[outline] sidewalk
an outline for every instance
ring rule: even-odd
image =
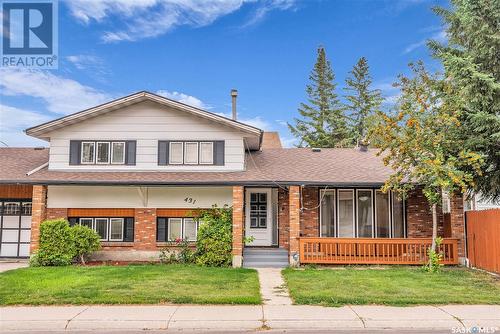
[[[500,331],[500,306],[488,306],[484,305],[462,306],[457,305],[443,306],[390,307],[382,306],[348,306],[337,308],[310,306],[267,305],[259,306],[211,306],[189,305],[144,306],[80,306],[6,307],[0,308],[0,331],[14,330],[35,331],[68,330],[154,330],[158,329],[185,330],[211,330],[215,331],[234,330],[254,330],[259,329],[296,330],[369,329],[443,329],[449,330],[470,328],[475,326]]]

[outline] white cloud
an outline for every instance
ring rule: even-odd
[[[374,88],[380,90],[384,99],[384,104],[389,105],[395,105],[398,100],[400,96],[400,89],[396,87],[394,87],[392,83],[390,81],[386,80],[374,85]]]
[[[263,1],[249,0],[143,0],[136,1],[127,0],[72,0],[66,2],[72,15],[87,25],[93,21],[101,23],[107,18],[111,17],[118,18],[123,27],[110,31],[105,31],[102,37],[103,42],[134,41],[145,38],[155,37],[166,33],[179,26],[203,27],[211,24],[219,18],[234,12],[239,9],[246,3],[254,3],[257,7],[254,17],[250,21],[258,22],[264,18],[269,11],[277,9],[282,10],[291,8],[295,0],[267,0]]]
[[[445,30],[441,30],[441,31],[435,33],[429,38],[424,39],[420,41],[409,45],[403,50],[403,54],[407,54],[421,47],[425,46],[428,40],[433,40],[437,41],[441,43],[445,43],[447,40],[446,32]]]
[[[0,82],[1,94],[12,96],[29,96],[42,99],[47,106],[48,111],[60,114],[68,114],[88,108],[102,103],[113,98],[105,93],[84,85],[74,80],[55,75],[46,71],[4,69],[0,71]]]
[[[155,93],[157,94],[176,101],[196,107],[202,109],[209,109],[212,108],[204,103],[204,102],[197,98],[193,96],[182,93],[175,91],[160,90]]]
[[[67,60],[73,64],[76,68],[81,70],[86,69],[90,67],[96,67],[96,66],[100,67],[104,64],[103,63],[102,59],[96,56],[92,55],[71,55],[66,57],[66,61]]]
[[[299,143],[299,141],[297,138],[293,137],[282,137],[281,140],[282,146],[286,148],[296,147]]]
[[[259,116],[255,116],[257,117],[249,118],[244,118],[238,119],[238,121],[247,124],[258,128],[262,130],[267,131],[271,130],[272,128],[271,124],[266,120]]]
[[[260,6],[255,10],[251,18],[242,26],[243,28],[251,26],[256,24],[260,22],[265,19],[265,18],[271,11],[276,10],[283,10],[281,11],[288,10],[294,8],[295,0],[271,0],[269,1],[262,1]]]
[[[23,130],[29,127],[34,126],[47,121],[51,119],[49,116],[40,114],[36,112],[17,108],[2,104],[0,104],[0,140],[10,146],[21,146],[46,145],[46,143],[37,139],[28,136],[23,133]]]

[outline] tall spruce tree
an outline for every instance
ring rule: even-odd
[[[288,124],[291,133],[300,140],[298,147],[341,147],[349,145],[349,132],[346,118],[341,104],[336,93],[336,85],[334,81],[335,77],[325,51],[324,47],[319,47],[317,51],[317,60],[309,77],[311,83],[306,86],[306,92],[308,96],[308,103],[301,103],[298,110],[301,118],[294,118],[295,125]]]
[[[346,87],[343,87],[347,94],[343,97],[346,99],[345,108],[349,115],[351,122],[351,145],[357,145],[361,142],[365,141],[367,136],[369,127],[380,108],[382,101],[381,92],[377,89],[371,89],[372,79],[369,70],[368,62],[365,57],[361,57],[349,73],[350,74],[346,79]]]
[[[467,149],[480,153],[483,157],[485,163],[482,168],[482,175],[476,175],[475,180],[476,191],[487,197],[499,200],[500,196],[500,33],[500,2],[493,0],[451,0],[451,9],[437,7],[432,9],[445,20],[448,44],[439,43],[435,41],[429,42],[429,46],[434,55],[442,61],[446,77],[452,84],[448,92],[458,102],[461,113],[460,121],[463,125],[462,135]]]

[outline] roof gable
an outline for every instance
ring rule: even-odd
[[[46,135],[51,132],[80,122],[89,119],[135,104],[146,101],[150,101],[185,112],[191,115],[215,122],[218,124],[227,126],[243,132],[250,136],[258,138],[256,142],[260,142],[262,130],[244,123],[233,120],[220,115],[203,110],[180,102],[169,99],[159,95],[144,91],[142,91],[78,112],[29,128],[25,130],[26,134],[41,139],[48,139]]]

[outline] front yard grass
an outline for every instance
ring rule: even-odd
[[[332,306],[340,306],[348,304],[378,304],[400,306],[413,305],[446,304],[500,304],[500,279],[486,273],[474,271],[463,268],[443,268],[442,272],[434,274],[425,272],[419,267],[341,267],[342,268],[308,269],[285,269],[283,274],[288,285],[292,299],[297,304],[302,304]]]
[[[0,274],[0,305],[12,305],[16,304],[35,305],[62,304],[143,304],[166,303],[215,304],[261,304],[258,277],[256,271],[248,269],[214,268],[185,265],[130,265],[128,266],[99,266],[83,267],[79,266],[26,268],[10,271]]]

